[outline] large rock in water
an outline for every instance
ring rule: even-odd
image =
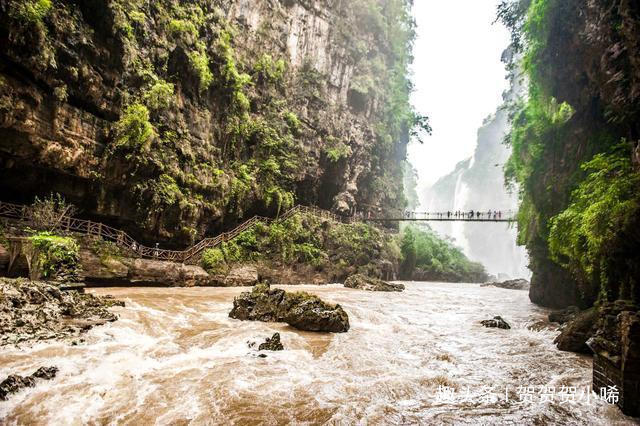
[[[350,288],[365,290],[367,291],[400,292],[404,290],[405,286],[402,284],[389,283],[379,279],[366,276],[362,274],[354,274],[347,278],[344,284],[345,287]]]
[[[501,282],[492,282],[481,284],[481,287],[486,287],[490,286],[507,289],[518,290],[529,290],[530,286],[529,282],[525,279],[512,279],[514,280],[509,280]]]
[[[554,341],[559,350],[573,352],[589,354],[592,353],[586,343],[596,332],[596,321],[598,316],[595,308],[591,308],[576,315],[568,322],[562,332],[558,335]]]
[[[260,344],[258,348],[259,351],[266,350],[272,351],[276,351],[285,350],[280,340],[280,334],[276,332],[271,338],[267,338],[265,342]]]
[[[511,328],[509,324],[501,317],[500,316],[496,316],[492,319],[486,320],[481,321],[481,324],[486,327],[492,328],[509,329]]]
[[[10,375],[0,383],[0,400],[7,400],[9,395],[18,392],[24,388],[29,387],[34,387],[36,384],[36,379],[50,380],[54,378],[58,372],[58,368],[54,366],[50,367],[41,367],[30,376]]]
[[[249,292],[243,292],[233,300],[233,308],[229,314],[231,318],[243,320],[250,320],[268,322],[285,322],[298,329],[309,331],[346,332],[350,328],[348,316],[340,305],[331,305],[324,302],[316,296],[302,292],[288,293],[280,289],[271,289],[268,284],[258,284]]]

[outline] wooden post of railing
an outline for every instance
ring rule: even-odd
[[[100,238],[102,235],[102,223],[100,223],[102,222],[98,223],[98,231],[97,233]]]
[[[91,221],[89,221],[91,220],[87,221],[87,235],[90,235],[91,225]]]

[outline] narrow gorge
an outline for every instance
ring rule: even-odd
[[[457,2],[387,0],[0,0],[0,425],[151,424],[531,424],[640,425],[640,128],[640,5],[633,1],[523,0],[464,0]]]

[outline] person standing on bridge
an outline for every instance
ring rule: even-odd
[[[498,211],[498,217],[500,220],[502,215],[501,211]]]
[[[479,219],[481,215],[481,213],[482,212],[478,211],[476,213],[476,218]]]

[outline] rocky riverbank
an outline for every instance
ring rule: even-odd
[[[75,338],[95,326],[118,320],[118,316],[107,308],[115,306],[124,306],[125,303],[106,296],[100,297],[77,290],[62,291],[60,285],[23,279],[14,279],[0,278],[0,346],[12,344],[29,343],[52,339]]]

